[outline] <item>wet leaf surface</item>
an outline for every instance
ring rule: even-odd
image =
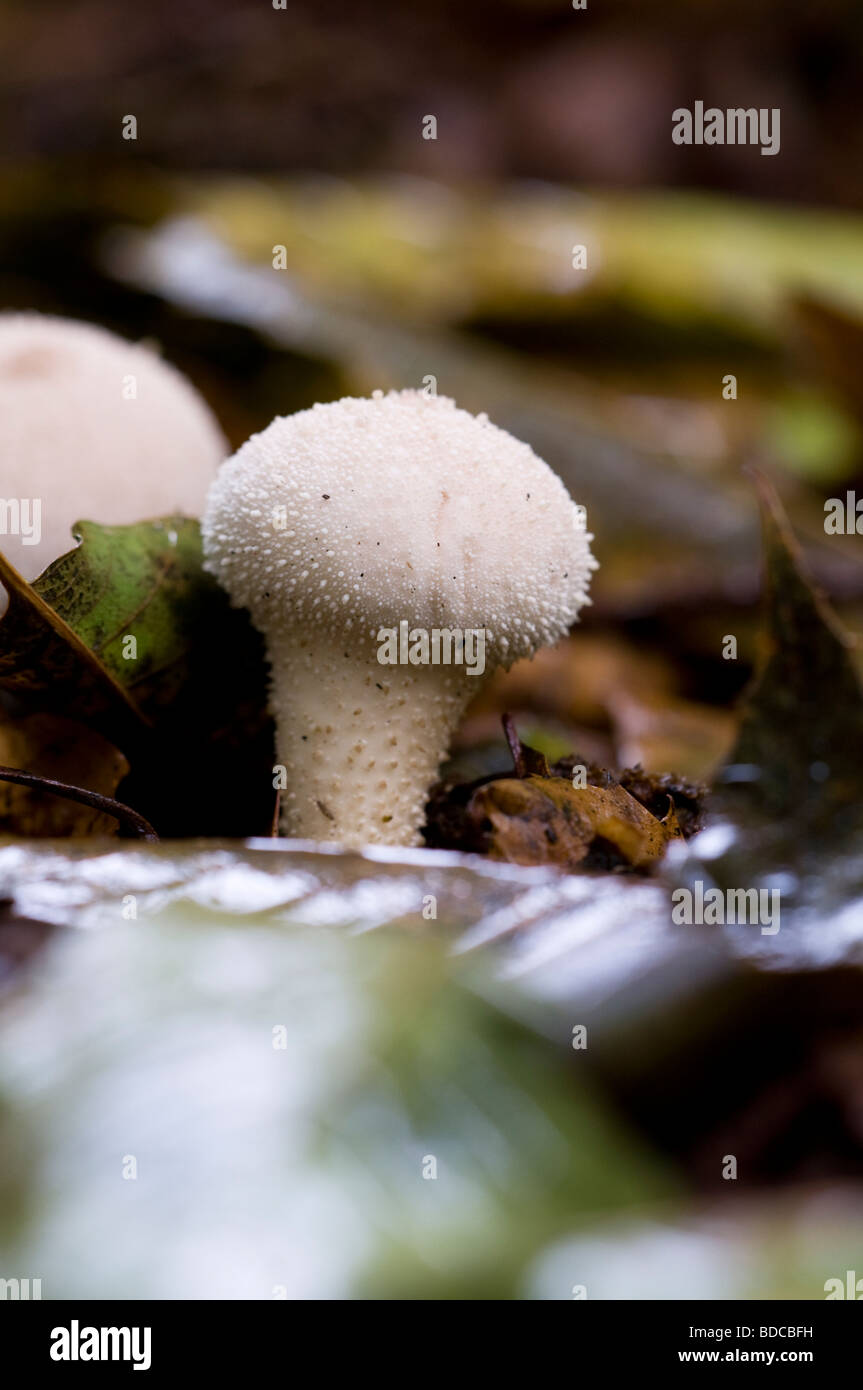
[[[665,1165],[626,1130],[586,1078],[571,1074],[564,1056],[456,980],[441,938],[422,931],[345,932],[334,927],[347,918],[366,926],[386,915],[423,921],[415,891],[454,879],[442,896],[463,924],[474,891],[471,871],[442,863],[425,874],[412,865],[372,868],[370,882],[339,856],[297,855],[296,867],[272,851],[79,858],[74,889],[61,883],[63,854],[43,880],[43,904],[56,883],[55,910],[78,894],[75,917],[105,929],[59,936],[29,969],[27,989],[7,997],[0,1025],[0,1142],[7,1154],[0,1232],[3,1267],[26,1254],[42,1271],[44,1296],[270,1297],[279,1285],[291,1296],[513,1297],[534,1257],[565,1225],[669,1196],[675,1184]],[[484,879],[503,902],[516,889],[511,877]],[[138,895],[140,918],[122,921],[128,891]],[[138,1163],[136,1181],[122,1181],[129,1155]],[[12,877],[19,850],[4,851]]]
[[[345,855],[284,843],[93,848],[68,844],[0,847],[0,892],[15,905],[16,959],[29,921],[57,923],[49,943],[8,979],[0,1026],[0,1143],[6,1156],[0,1194],[0,1247],[4,1261],[36,1260],[50,1296],[270,1296],[277,1285],[304,1296],[505,1297],[565,1298],[584,1278],[616,1297],[630,1284],[620,1262],[636,1251],[662,1296],[679,1296],[668,1251],[685,1249],[700,1274],[691,1296],[823,1297],[824,1280],[843,1269],[863,1224],[850,1193],[792,1187],[755,1216],[746,1190],[767,1178],[839,1177],[854,1166],[861,995],[859,973],[758,974],[734,961],[723,933],[670,927],[668,890],[657,882],[603,875],[573,876],[420,850]],[[740,1198],[721,1181],[721,1156],[740,1153]],[[760,1119],[739,1113],[742,1081]],[[573,1050],[574,1024],[587,1028],[588,1048]],[[722,1199],[701,1214],[692,1191]],[[138,1162],[135,1181],[122,1181],[129,1155]],[[424,915],[429,893],[436,897],[437,919]]]
[[[689,846],[679,865],[685,882],[703,881],[723,889],[751,889],[780,895],[783,928],[769,946],[757,931],[732,933],[742,949],[768,956],[778,963],[809,958],[813,963],[863,959],[863,699],[851,642],[805,573],[799,551],[774,492],[761,481],[767,581],[767,651],[763,668],[746,704],[738,739],[713,789],[711,823]]]

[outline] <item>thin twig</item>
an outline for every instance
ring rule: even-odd
[[[521,743],[511,716],[508,712],[502,714],[501,721],[513,760],[516,777],[522,779],[526,774],[525,761]]]
[[[0,766],[0,781],[6,781],[59,796],[109,815],[118,821],[131,836],[155,843],[159,843],[159,836],[146,819],[130,807],[114,799],[89,790],[10,767]]]

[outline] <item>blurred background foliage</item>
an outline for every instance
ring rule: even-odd
[[[708,777],[735,741],[738,699],[757,664],[761,551],[750,465],[775,481],[813,571],[854,632],[863,626],[861,538],[824,535],[824,501],[863,488],[863,12],[855,1],[607,0],[575,13],[565,0],[446,0],[427,6],[321,0],[115,3],[8,0],[0,14],[0,304],[83,317],[156,344],[199,385],[235,446],[274,417],[340,395],[425,381],[528,440],[586,505],[600,563],[592,607],[567,644],[495,682],[464,720],[449,771],[465,779],[508,765],[498,714],[510,709],[524,738],[556,757],[575,749],[598,764]],[[217,885],[201,891],[195,850],[180,850],[165,871],[186,886],[141,906],[151,925],[121,925],[119,904],[136,873],[88,858],[58,866],[13,845],[2,864],[11,914],[0,930],[6,1008],[0,1028],[3,1273],[44,1271],[56,1294],[267,1297],[280,1284],[293,1296],[568,1297],[583,1273],[596,1296],[821,1297],[824,1280],[860,1266],[863,1083],[857,919],[852,904],[826,948],[803,961],[725,960],[726,946],[667,946],[667,893],[657,884],[583,878],[551,888],[514,869],[509,897],[468,871],[425,868],[402,900],[399,865],[315,857],[303,886],[325,931],[255,895],[253,852],[234,848]],[[781,108],[782,152],[672,144],[671,110],[694,103]],[[512,957],[464,976],[417,928],[422,889],[440,873],[445,935],[509,941]],[[92,937],[57,933],[29,976],[17,969],[46,928],[83,925],[103,883],[109,896]],[[589,1016],[598,1028],[589,1065],[569,1046],[572,1025]],[[422,1182],[418,1163],[428,1151],[443,1155],[444,1183]],[[289,1061],[270,1049],[270,1028],[291,1015]],[[121,1157],[141,1148],[141,1182],[120,1182]],[[721,1157],[740,1154],[739,1182],[721,1182]],[[425,115],[437,116],[438,140],[421,139]],[[124,115],[137,116],[138,140],[122,139]],[[587,246],[587,270],[572,269],[573,245]],[[725,375],[737,376],[738,399],[722,399]],[[811,709],[829,706],[833,691],[812,691]],[[737,637],[737,660],[722,658],[726,635]]]
[[[580,12],[550,0],[407,8],[382,4],[156,4],[140,9],[80,0],[74,6],[8,4],[0,17],[5,62],[0,91],[0,295],[4,304],[75,314],[154,341],[198,382],[236,445],[273,417],[325,398],[436,379],[438,388],[527,438],[587,507],[601,562],[591,610],[573,644],[583,687],[601,691],[590,713],[556,710],[555,734],[609,760],[704,776],[730,736],[727,707],[745,686],[757,655],[752,617],[760,580],[755,500],[741,467],[753,463],[773,473],[816,575],[859,626],[863,573],[857,537],[823,536],[824,500],[863,485],[863,324],[863,123],[855,78],[862,21],[858,5],[668,3],[648,8],[618,0]],[[679,104],[740,104],[782,108],[782,152],[766,158],[754,147],[678,147],[670,141],[670,113]],[[738,661],[721,659],[721,638],[737,635]],[[137,116],[138,140],[122,139],[124,114]],[[587,270],[572,269],[573,245],[587,246]],[[723,377],[737,376],[738,400],[722,399]],[[422,119],[437,117],[438,140],[422,139]],[[272,269],[275,246],[285,246],[285,269]]]

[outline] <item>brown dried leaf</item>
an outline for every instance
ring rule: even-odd
[[[0,716],[0,763],[85,788],[105,796],[112,796],[130,768],[123,755],[98,733],[59,716],[39,713],[13,719],[5,715]],[[0,833],[39,838],[116,835],[119,826],[115,819],[94,809],[45,792],[0,781]]]
[[[480,787],[472,795],[465,811],[465,830],[474,847],[494,859],[523,864],[555,864],[568,868],[620,865],[643,869],[661,857],[675,828],[661,823],[620,785],[574,787],[564,778],[530,776],[520,779],[498,779]]]
[[[669,838],[678,839],[684,838],[673,800],[669,799],[669,807],[667,815],[664,817],[661,823],[668,832]]]

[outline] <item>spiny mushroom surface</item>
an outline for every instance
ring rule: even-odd
[[[7,506],[0,550],[29,581],[51,562],[74,547],[70,528],[79,518],[121,525],[172,513],[199,516],[217,466],[227,455],[227,446],[212,413],[188,381],[147,347],[131,344],[93,325],[34,313],[0,313],[0,491]],[[39,503],[39,535],[31,525],[29,536],[9,524],[11,498],[30,523],[34,499]]]
[[[468,664],[380,664],[381,634],[406,622],[410,634],[446,629],[485,631],[485,675],[565,635],[585,602],[593,561],[581,515],[556,475],[525,443],[442,397],[406,391],[338,401],[275,420],[222,466],[211,489],[202,525],[207,566],[265,637],[271,671],[270,702],[277,724],[277,760],[286,770],[280,827],[286,835],[345,843],[418,844],[427,793],[464,707],[481,686],[482,676],[468,674]]]

